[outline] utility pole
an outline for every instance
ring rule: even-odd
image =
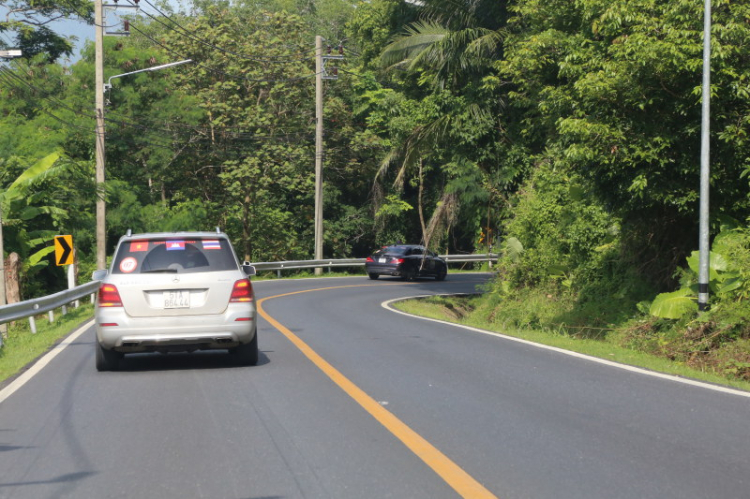
[[[96,227],[97,252],[96,269],[106,269],[106,233],[105,214],[106,210],[105,191],[105,137],[104,114],[104,100],[103,83],[104,79],[103,62],[103,39],[104,21],[102,0],[95,0],[95,83],[96,145],[95,149],[96,157]]]
[[[319,260],[323,259],[323,160],[324,156],[323,147],[323,80],[333,80],[338,79],[338,67],[333,67],[331,73],[327,72],[325,63],[330,60],[344,60],[342,44],[338,48],[338,55],[331,55],[331,47],[327,46],[327,55],[323,56],[323,40],[322,36],[316,36],[316,130],[315,139],[316,143],[315,154],[315,250],[314,260]],[[322,275],[322,268],[315,268],[315,275]]]
[[[4,254],[4,250],[2,226],[3,222],[2,217],[2,206],[0,203],[0,306],[7,304],[6,289],[6,272]],[[22,50],[13,49],[11,50],[0,50],[0,58],[10,58],[22,56]],[[3,340],[7,332],[7,324],[0,324],[0,346],[3,346]]]
[[[315,216],[314,227],[315,239],[314,260],[320,260],[323,258],[323,197],[322,174],[323,152],[323,42],[322,36],[316,36],[316,106],[315,156]],[[315,269],[315,275],[322,275],[322,268],[319,267]]]

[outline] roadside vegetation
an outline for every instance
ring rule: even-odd
[[[0,385],[9,378],[22,372],[25,367],[36,360],[62,339],[74,331],[77,326],[84,323],[93,317],[93,304],[83,304],[77,308],[71,308],[65,316],[56,310],[55,320],[50,323],[46,314],[36,317],[37,334],[32,333],[27,319],[20,320],[13,324],[9,324],[7,337],[3,341],[3,346],[0,350]]]
[[[319,34],[342,60],[328,61],[331,79],[324,83],[324,257],[331,258],[365,257],[376,247],[398,241],[422,244],[439,253],[500,253],[496,278],[473,313],[502,328],[544,331],[577,339],[603,341],[740,381],[750,379],[750,163],[747,152],[750,133],[750,3],[725,0],[712,2],[711,191],[711,258],[710,311],[698,314],[696,304],[703,39],[703,4],[688,0],[516,0],[508,3],[495,0],[372,0],[355,4],[347,0],[242,0],[235,2],[195,1],[190,12],[144,6],[142,15],[130,20],[130,37],[104,37],[105,77],[139,72],[119,79],[107,93],[106,188],[98,193],[94,179],[94,46],[85,47],[81,59],[69,64],[62,59],[71,49],[47,30],[31,34],[22,24],[0,22],[4,46],[14,33],[25,57],[7,62],[0,73],[0,128],[16,132],[0,135],[0,191],[5,255],[18,254],[17,274],[21,300],[64,289],[65,273],[51,264],[52,234],[73,234],[81,276],[89,276],[95,265],[95,203],[98,195],[106,196],[108,253],[124,232],[224,229],[245,261],[309,260],[314,253],[315,75],[314,39]],[[62,15],[91,16],[89,3],[73,0],[58,5]],[[194,62],[164,71],[138,72],[149,67],[189,58]],[[31,18],[36,4],[21,1]]]

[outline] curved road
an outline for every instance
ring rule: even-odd
[[[750,498],[750,396],[633,372],[496,336],[397,314],[381,306],[388,300],[416,295],[473,292],[490,277],[486,274],[455,274],[444,282],[354,278],[266,281],[253,283],[263,316],[259,320],[260,365],[235,368],[221,352],[163,356],[156,354],[127,357],[122,372],[98,373],[94,370],[92,324],[72,336],[64,348],[21,387],[19,380],[0,391],[0,498],[367,498],[727,498]]]

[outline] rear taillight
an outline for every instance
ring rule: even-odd
[[[229,302],[248,302],[253,301],[254,294],[252,286],[249,279],[242,279],[235,282],[230,298]]]
[[[122,301],[118,291],[116,287],[112,284],[102,284],[99,290],[98,297],[98,306],[103,307],[122,307]]]
[[[371,257],[367,257],[366,262],[368,262],[373,263],[374,261],[375,260]]]
[[[398,264],[402,264],[404,261],[404,259],[402,258],[393,258],[392,261],[392,263]]]

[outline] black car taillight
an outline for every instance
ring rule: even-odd
[[[366,262],[370,263],[374,263],[374,259],[370,256],[371,257],[367,257]]]

